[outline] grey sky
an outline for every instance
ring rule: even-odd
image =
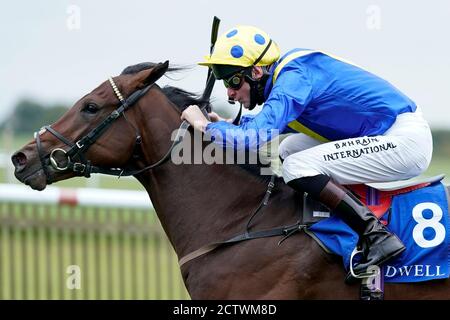
[[[388,80],[422,106],[425,116],[434,128],[450,128],[449,104],[450,100],[450,45],[448,41],[450,26],[450,0],[420,1],[393,0],[287,1],[280,0],[236,1],[179,0],[127,1],[87,0],[53,1],[49,0],[33,1],[16,0],[2,3],[0,14],[0,98],[0,121],[20,97],[32,97],[46,103],[63,102],[71,104],[111,75],[117,75],[125,66],[145,61],[159,62],[169,59],[173,64],[194,65],[208,52],[212,17],[217,14],[222,20],[220,33],[237,24],[250,24],[265,30],[279,45],[283,52],[295,47],[321,49],[349,59]],[[176,76],[180,81],[162,80],[188,90],[201,92],[205,84],[206,70],[196,65],[192,70]],[[80,29],[71,30],[67,25],[74,17],[71,4],[80,9]],[[226,101],[225,91],[220,83],[213,92],[218,100]]]

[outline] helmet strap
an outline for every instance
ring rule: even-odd
[[[251,78],[251,73],[245,77],[250,86],[250,101],[249,110],[253,110],[256,106],[256,105],[260,105],[264,103],[264,93],[265,85],[269,76],[268,70],[269,66],[262,66],[263,74],[261,78],[255,81],[252,76]],[[272,38],[269,42],[263,51],[260,55],[254,62],[252,67],[250,70],[259,63],[259,62],[264,56],[269,49],[272,43]]]
[[[250,86],[250,101],[249,110],[253,110],[256,106],[256,105],[260,105],[264,103],[265,99],[264,95],[264,91],[266,83],[270,75],[268,71],[269,66],[263,66],[262,69],[263,70],[263,74],[261,78],[257,80],[253,79],[253,77],[251,77],[251,72],[250,70],[250,74],[246,74],[245,79],[249,84]]]

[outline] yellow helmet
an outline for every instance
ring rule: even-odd
[[[236,26],[223,34],[218,38],[215,44],[214,49],[211,55],[205,57],[205,61],[197,63],[204,66],[219,65],[226,65],[244,67],[249,67],[253,65],[262,66],[266,66],[271,64],[278,60],[280,56],[280,51],[278,45],[272,41],[268,34],[258,28],[251,26]]]

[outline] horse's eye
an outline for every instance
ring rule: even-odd
[[[97,113],[99,109],[98,106],[92,103],[88,103],[83,107],[82,112],[89,113],[89,114],[93,114]]]

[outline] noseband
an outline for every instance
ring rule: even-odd
[[[159,161],[142,169],[135,169],[131,170],[123,168],[100,167],[92,165],[90,161],[86,159],[85,154],[90,146],[94,144],[99,137],[122,115],[128,121],[125,116],[125,112],[143,97],[154,85],[153,83],[132,93],[127,99],[124,99],[113,79],[109,77],[109,81],[115,94],[120,102],[120,106],[115,110],[96,127],[75,143],[65,137],[50,126],[44,126],[39,131],[34,134],[36,139],[37,149],[41,164],[43,170],[48,184],[52,183],[48,169],[48,163],[58,172],[71,172],[78,176],[83,176],[89,178],[92,173],[99,173],[117,176],[126,176],[135,175],[147,170],[157,167],[169,159],[172,150],[178,142],[180,142],[185,132],[189,126],[189,122],[183,121],[169,150]],[[68,150],[56,148],[46,155],[43,150],[42,143],[40,137],[46,131],[50,133],[60,141],[70,148]],[[136,135],[135,148],[141,144],[141,137],[136,128]],[[64,164],[58,161],[58,156],[62,156],[64,160]]]

